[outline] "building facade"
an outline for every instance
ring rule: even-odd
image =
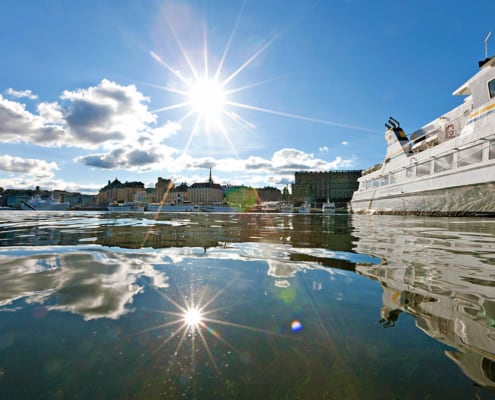
[[[155,186],[153,198],[153,201],[159,203],[165,203],[170,202],[170,192],[174,187],[173,182],[169,179],[165,179],[159,176]]]
[[[261,188],[257,189],[258,195],[258,202],[278,201],[282,200],[282,194],[280,190],[276,188],[272,187],[263,187],[265,188]]]
[[[189,199],[192,203],[199,204],[210,204],[224,201],[224,192],[222,186],[213,182],[210,168],[210,173],[208,182],[199,183],[195,183],[189,187],[188,191]]]
[[[117,203],[132,202],[137,198],[144,195],[145,190],[144,183],[140,182],[129,182],[121,183],[117,178],[112,182],[108,181],[108,184],[99,191],[97,198],[98,205],[102,206],[113,203]]]
[[[349,202],[354,191],[357,190],[358,184],[357,180],[361,175],[361,170],[344,170],[340,171],[310,172],[295,172],[295,182],[292,186],[292,197],[294,202],[301,202],[308,201],[315,204],[326,202],[328,200],[337,203],[345,203]]]

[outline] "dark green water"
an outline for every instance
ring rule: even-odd
[[[424,218],[379,216],[251,214],[180,214],[40,213],[26,212],[0,212],[0,399],[495,399],[495,219]]]

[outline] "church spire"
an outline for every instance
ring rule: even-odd
[[[209,183],[212,184],[213,183],[212,179],[211,168],[210,166],[209,179]]]

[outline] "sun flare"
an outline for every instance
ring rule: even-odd
[[[207,119],[218,118],[224,110],[226,104],[225,93],[221,84],[220,84],[214,80],[203,78],[205,79],[199,79],[192,84],[189,93],[189,101],[192,109],[200,115]]]
[[[191,308],[187,310],[186,310],[184,314],[184,321],[188,326],[192,328],[196,327],[201,323],[202,319],[202,314],[200,310],[196,308]]]

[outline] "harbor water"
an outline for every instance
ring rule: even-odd
[[[438,399],[495,399],[495,219],[386,216],[255,213],[145,213],[0,211],[0,399]]]

